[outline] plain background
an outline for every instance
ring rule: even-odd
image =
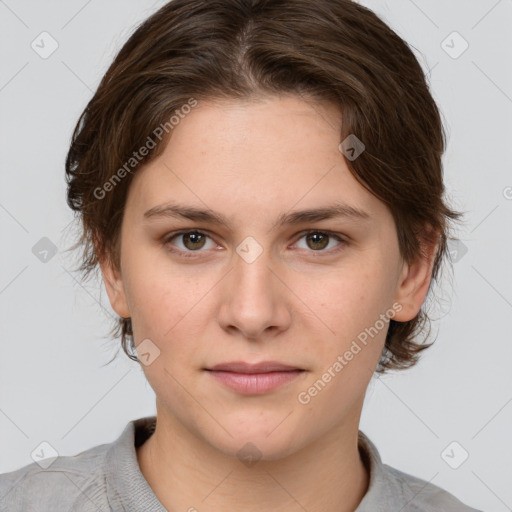
[[[69,226],[73,216],[65,202],[64,161],[73,127],[114,56],[136,25],[166,2],[124,0],[54,1],[0,0],[0,162],[1,174],[0,197],[1,248],[0,283],[0,474],[32,462],[31,453],[45,440],[64,456],[116,439],[130,419],[154,414],[154,394],[139,367],[121,352],[112,364],[105,366],[117,350],[117,341],[107,339],[112,311],[102,283],[79,283],[80,276],[70,271],[77,261],[66,250],[74,242]],[[467,212],[464,225],[456,232],[463,244],[453,244],[454,274],[446,274],[432,334],[437,340],[415,368],[371,381],[360,427],[378,447],[385,463],[445,488],[475,508],[498,512],[512,510],[512,374],[511,370],[512,262],[511,226],[512,214],[511,118],[512,112],[512,1],[494,0],[396,0],[360,2],[378,12],[412,47],[429,77],[433,94],[443,113],[449,141],[444,161],[447,196],[453,207]],[[44,60],[30,45],[45,30],[59,43],[56,51]],[[55,255],[43,263],[32,250],[45,236],[58,248]],[[456,470],[449,466],[459,463],[467,452],[469,456]]]

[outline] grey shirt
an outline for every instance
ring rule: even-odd
[[[141,472],[138,463],[135,448],[143,443],[154,431],[156,420],[155,415],[130,421],[122,433],[114,442],[96,446],[73,456],[59,456],[45,468],[43,461],[34,462],[17,470],[0,475],[0,512],[65,512],[69,511],[86,512],[166,512]],[[355,512],[481,512],[467,506],[446,491],[432,484],[384,464],[376,447],[363,432],[359,431],[359,448],[361,456],[369,471],[370,478],[368,490]],[[190,510],[194,510],[195,504],[191,503]],[[196,510],[202,509],[199,502]]]

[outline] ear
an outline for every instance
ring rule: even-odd
[[[106,290],[113,310],[120,316],[124,318],[128,318],[131,317],[126,297],[122,276],[120,271],[109,258],[100,259],[100,265]]]
[[[439,243],[438,233],[430,229],[427,233],[426,239],[421,241],[422,251],[424,254],[418,256],[416,260],[409,264],[404,262],[401,273],[397,291],[394,300],[402,305],[402,309],[394,315],[393,320],[400,322],[406,322],[413,319],[418,313],[426,298],[432,277],[432,273],[433,265]]]

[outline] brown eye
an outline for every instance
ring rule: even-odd
[[[314,232],[316,233],[311,233],[306,236],[306,240],[310,243],[309,247],[315,250],[320,250],[325,248],[328,244],[329,235],[319,232]]]
[[[187,258],[195,255],[193,253],[206,252],[201,249],[213,248],[215,245],[210,236],[203,232],[195,230],[190,230],[188,231],[184,231],[171,234],[163,240],[164,245],[172,252],[179,253]],[[207,247],[207,243],[208,239],[212,245],[211,247]]]
[[[305,249],[309,252],[327,253],[330,254],[343,249],[348,245],[348,242],[336,234],[329,232],[315,230],[311,230],[303,234],[300,240],[305,239],[305,247],[299,247]],[[332,242],[337,242],[337,245],[327,248]]]
[[[197,232],[186,233],[179,236],[182,236],[183,243],[186,248],[192,250],[199,249],[203,247],[205,243],[205,235],[201,233]]]

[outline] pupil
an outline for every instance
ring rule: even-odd
[[[204,246],[204,237],[202,241],[203,243],[202,245],[201,242],[193,239],[197,237],[199,238],[203,236],[202,234],[198,233],[190,233],[183,235],[185,236],[185,240],[190,241],[190,239],[193,247],[187,247],[193,249],[202,247],[203,244]],[[199,244],[199,246],[196,245]]]
[[[324,248],[327,244],[324,242],[326,242],[328,237],[327,236],[320,233],[314,233],[309,235],[308,236],[308,240],[317,239],[315,238],[320,237],[323,241],[324,243],[320,242],[317,241],[319,240],[313,240],[313,244],[317,244],[320,243],[320,247],[312,247],[315,248]]]
[[[321,249],[326,247],[327,243],[328,236],[320,233],[315,233],[307,235],[308,242],[312,242],[314,249]],[[196,249],[202,247],[204,244],[204,239],[200,239],[204,236],[200,233],[189,233],[184,235],[186,241],[191,242],[192,246],[188,248]]]

